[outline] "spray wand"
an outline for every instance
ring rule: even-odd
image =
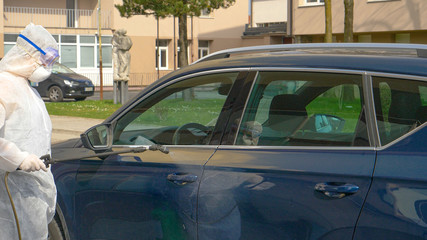
[[[164,146],[155,144],[147,147],[132,147],[121,150],[107,152],[91,154],[90,155],[78,156],[67,158],[60,159],[52,158],[50,154],[47,154],[40,157],[41,161],[42,159],[47,168],[49,165],[65,161],[77,160],[81,158],[100,157],[100,158],[125,153],[140,153],[144,152],[148,150],[155,151],[159,151],[165,154],[169,154],[169,150]],[[17,228],[18,235],[18,239],[21,240],[21,235],[20,226],[15,207],[12,197],[10,193],[7,180],[8,178],[9,172],[6,172],[4,182],[5,180],[5,185],[11,204],[15,219]]]
[[[154,144],[156,145],[151,145],[148,147],[132,147],[121,150],[114,151],[108,152],[98,153],[82,156],[78,156],[67,158],[60,159],[52,158],[50,154],[47,154],[40,157],[40,159],[44,161],[46,167],[49,167],[49,165],[54,164],[58,162],[77,160],[81,158],[100,157],[100,158],[115,155],[126,153],[140,153],[144,152],[148,150],[155,151],[159,151],[168,155],[169,151],[165,146]]]

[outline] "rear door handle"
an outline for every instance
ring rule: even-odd
[[[177,185],[184,185],[188,183],[192,183],[196,181],[198,177],[196,175],[185,173],[172,173],[167,176],[167,180]]]
[[[356,193],[359,189],[360,188],[356,185],[347,183],[337,182],[327,182],[323,183],[319,183],[315,185],[315,190],[322,193],[327,196],[331,198],[341,198]]]

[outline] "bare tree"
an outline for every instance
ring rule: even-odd
[[[332,15],[331,0],[324,0],[325,10],[325,42],[327,43],[331,43],[332,41]]]
[[[344,42],[353,42],[353,21],[354,15],[353,17],[354,4],[354,0],[344,0],[344,8],[345,12],[344,23]]]

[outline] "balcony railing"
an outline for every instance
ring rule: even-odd
[[[283,23],[277,24],[272,24],[267,26],[259,27],[250,27],[249,24],[246,24],[245,27],[245,32],[242,34],[245,36],[252,36],[265,34],[272,33],[278,33],[285,34],[287,30],[287,25],[284,21]]]
[[[94,29],[98,28],[98,13],[96,10],[68,9],[39,8],[4,6],[4,27],[24,27],[31,22],[38,25],[41,25],[47,28],[75,28]],[[106,29],[111,28],[111,20],[110,11],[101,10],[101,28]]]

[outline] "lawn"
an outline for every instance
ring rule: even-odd
[[[114,104],[113,100],[84,100],[86,101],[60,102],[46,102],[46,107],[50,115],[71,116],[79,117],[100,119],[104,119],[111,115],[116,110],[121,107],[121,104]]]

